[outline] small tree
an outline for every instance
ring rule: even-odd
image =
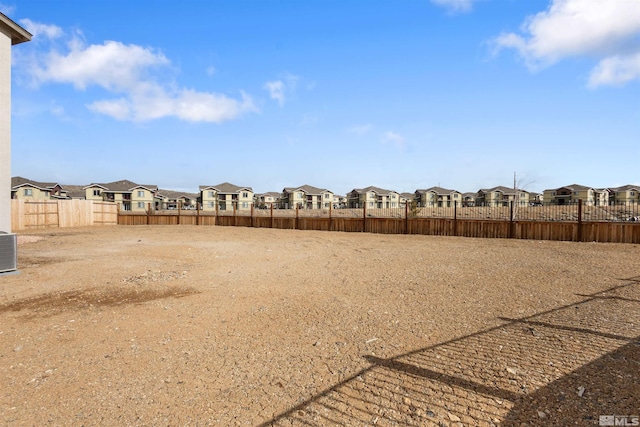
[[[412,217],[417,217],[419,214],[420,210],[418,206],[418,202],[416,200],[412,200],[410,203],[409,208],[409,215]]]

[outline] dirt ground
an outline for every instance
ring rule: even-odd
[[[151,426],[258,425],[523,426],[598,425],[600,415],[638,415],[640,398],[640,245],[503,240],[196,226],[113,227],[34,231],[19,237],[19,274],[0,276],[0,425],[147,425]]]

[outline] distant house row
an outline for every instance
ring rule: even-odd
[[[227,182],[216,185],[200,185],[198,194],[161,189],[154,185],[137,184],[126,179],[108,183],[92,183],[88,185],[62,185],[51,182],[39,182],[20,177],[12,177],[12,198],[38,200],[61,199],[80,199],[118,202],[123,211],[140,211],[184,208],[208,211],[248,210],[252,207],[286,209],[298,208],[307,209],[352,208],[403,208],[408,205],[418,207],[489,206],[507,206],[512,203],[521,206],[541,204],[560,205],[575,203],[580,199],[587,205],[606,205],[621,203],[640,204],[640,186],[628,185],[612,188],[595,188],[575,184],[554,189],[545,190],[542,194],[501,186],[465,193],[454,190],[437,187],[416,190],[412,193],[402,193],[373,186],[353,190],[344,196],[335,194],[330,190],[306,185],[285,188],[280,192],[254,193],[252,187],[235,185]]]

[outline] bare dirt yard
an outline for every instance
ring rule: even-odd
[[[112,227],[38,231],[19,236],[19,275],[0,276],[0,425],[135,426],[233,425],[266,426],[382,425],[387,426],[533,426],[598,425],[600,415],[638,415],[640,398],[640,245],[503,240],[195,226]]]

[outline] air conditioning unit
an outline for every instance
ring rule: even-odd
[[[17,236],[14,234],[7,234],[0,232],[0,273],[3,273],[13,271],[17,269]]]

